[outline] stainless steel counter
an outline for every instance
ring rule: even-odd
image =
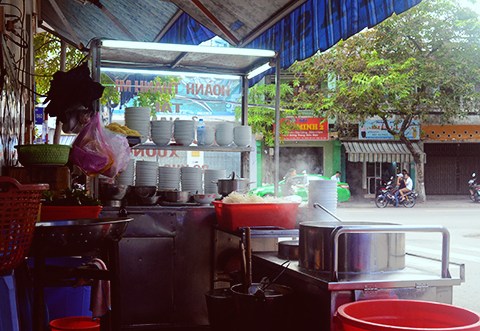
[[[294,289],[294,303],[292,303],[294,320],[294,326],[299,329],[322,330],[333,330],[333,316],[339,306],[346,303],[366,299],[393,298],[423,300],[452,304],[453,286],[460,285],[464,278],[463,265],[451,265],[454,276],[447,278],[441,277],[441,262],[411,255],[407,255],[407,266],[401,270],[389,272],[367,273],[339,273],[339,281],[329,281],[331,274],[307,271],[298,266],[298,261],[291,261],[278,283],[290,286]],[[276,275],[283,269],[282,264],[286,260],[278,258],[276,252],[258,252],[253,255],[253,263],[254,279],[260,279],[264,276]]]
[[[210,206],[133,206],[126,208],[128,217],[134,218],[120,243],[120,272],[122,316],[122,329],[157,329],[181,326],[194,326],[209,325],[204,294],[210,289],[211,269],[212,226],[215,222],[215,209]],[[105,207],[100,217],[111,217],[118,214],[120,208]]]

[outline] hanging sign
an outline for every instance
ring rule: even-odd
[[[373,117],[375,118],[368,119],[364,122],[359,124],[359,129],[358,138],[365,140],[371,139],[372,140],[393,140],[396,138],[388,132],[386,128],[385,124],[381,118],[377,118]],[[413,140],[420,140],[420,126],[419,121],[413,120],[409,128],[405,131],[405,135],[408,139]],[[388,120],[389,125],[394,131],[398,132],[402,124],[402,121]]]
[[[282,135],[282,139],[285,141],[309,141],[328,140],[328,122],[326,119],[317,117],[292,117],[281,120],[284,121],[293,121],[297,128],[291,131],[286,135]]]

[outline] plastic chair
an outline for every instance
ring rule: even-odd
[[[13,272],[24,260],[33,239],[34,232],[40,206],[41,193],[49,188],[48,184],[35,184],[23,185],[13,178],[4,176],[0,176],[0,276],[4,284],[3,292],[8,291],[8,301],[9,310],[8,314],[11,320],[6,326],[14,331],[19,330],[16,299]],[[3,308],[8,305],[2,304]],[[0,324],[0,331],[3,325]]]

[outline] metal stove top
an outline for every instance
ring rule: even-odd
[[[441,261],[436,260],[425,257],[407,254],[406,259],[406,267],[400,270],[395,271],[368,273],[339,273],[339,281],[332,281],[331,273],[306,270],[299,266],[299,261],[290,261],[286,273],[300,281],[320,285],[330,291],[342,290],[346,289],[351,290],[370,288],[393,288],[408,287],[431,286],[447,286],[460,285],[464,280],[464,264],[450,263],[450,278],[445,278],[441,276]],[[274,265],[280,268],[285,264],[286,260],[279,258],[277,252],[260,252],[252,254],[254,263],[264,263]]]

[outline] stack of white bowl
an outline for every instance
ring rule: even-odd
[[[234,128],[234,142],[237,146],[242,147],[246,147],[251,145],[252,136],[252,132],[251,127],[246,125],[241,125],[243,126],[238,126]]]
[[[233,123],[227,122],[222,122],[224,123],[219,123],[216,128],[215,134],[215,138],[216,142],[219,146],[227,146],[233,143],[233,137],[234,139],[233,130]]]
[[[226,170],[224,169],[205,169],[204,174],[204,190],[205,194],[213,193],[218,194],[218,184],[217,186],[218,179],[225,179],[226,177]]]
[[[125,170],[119,173],[119,174],[116,178],[116,184],[121,185],[134,185],[134,163],[135,163],[134,159],[130,159]]]
[[[159,177],[158,188],[162,190],[166,190],[171,189],[180,190],[180,185],[181,175],[180,168],[176,167],[169,167],[161,166],[158,168],[159,172]]]
[[[195,137],[195,120],[174,120],[174,131],[173,135],[176,143],[181,145],[188,146],[194,141]]]
[[[135,168],[135,186],[157,186],[158,180],[158,163],[155,161],[149,161],[137,160]]]
[[[125,125],[129,128],[138,131],[142,135],[141,139],[142,143],[148,139],[150,135],[150,108],[146,107],[126,107],[125,110]]]
[[[172,137],[173,122],[171,121],[165,120],[162,120],[158,121],[152,121],[151,124],[151,138],[154,143],[158,146],[165,146],[169,144]]]
[[[181,175],[181,187],[182,191],[188,191],[194,194],[199,193],[203,193],[202,184],[202,169],[194,167],[180,167]]]
[[[337,182],[334,180],[310,180],[308,186],[308,205],[312,220],[325,221],[336,221],[335,218],[326,212],[321,208],[315,208],[313,204],[318,203],[330,212],[335,215],[336,214],[338,198],[337,191]]]
[[[215,140],[215,128],[210,126],[206,126],[205,128],[204,137],[204,145],[206,146],[210,146],[214,144]]]

